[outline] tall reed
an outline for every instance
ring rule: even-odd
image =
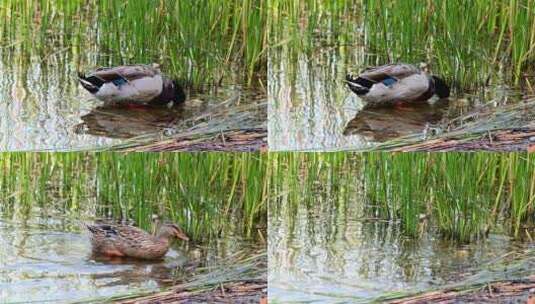
[[[365,27],[368,37],[367,43],[381,56],[394,60],[431,62],[434,68],[459,83],[469,86],[485,84],[496,72],[505,73],[504,77],[518,84],[523,77],[522,73],[532,67],[535,59],[535,1],[529,0],[501,2],[497,4],[491,1],[428,1],[414,0],[386,3],[373,0],[364,0]]]
[[[284,204],[313,204],[316,197],[323,196],[357,210],[362,210],[362,216],[400,223],[405,234],[416,238],[423,229],[437,229],[444,238],[465,242],[481,238],[503,226],[508,228],[512,236],[520,238],[535,221],[535,174],[533,169],[535,157],[527,154],[457,153],[404,153],[400,154],[384,153],[331,153],[311,154],[275,153],[270,155],[272,195],[272,208],[277,208],[277,200],[282,196],[289,200]],[[337,208],[331,204],[324,208]]]
[[[237,1],[192,0],[176,1],[142,0],[117,1],[109,0],[87,2],[78,0],[35,1],[5,0],[0,7],[0,31],[2,38],[0,45],[8,50],[22,52],[24,60],[33,55],[46,62],[58,53],[67,53],[80,69],[87,69],[96,65],[108,65],[157,62],[171,76],[196,84],[218,83],[222,80],[251,83],[264,73],[267,15],[264,1],[253,0]]]
[[[238,233],[246,237],[256,237],[259,230],[266,226],[266,166],[264,156],[250,153],[236,154],[205,153],[201,154],[187,153],[164,153],[160,154],[142,153],[122,154],[114,153],[0,153],[0,211],[15,213],[35,211],[38,206],[44,213],[62,209],[62,214],[83,220],[94,218],[106,218],[118,220],[129,220],[144,228],[149,228],[152,214],[160,215],[165,220],[180,223],[194,240],[207,240],[222,233]]]
[[[464,88],[473,88],[492,82],[499,84],[504,81],[513,85],[520,85],[535,65],[535,0],[504,1],[499,3],[488,0],[466,2],[461,0],[447,1],[416,0],[400,1],[386,1],[368,0],[352,1],[340,0],[326,1],[312,0],[308,1],[274,0],[270,2],[270,14],[273,19],[269,26],[272,46],[290,45],[294,53],[305,52],[315,53],[319,48],[325,49],[335,47],[349,58],[348,65],[376,65],[391,62],[429,63],[433,72],[445,76],[448,81]]]

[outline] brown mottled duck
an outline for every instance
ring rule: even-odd
[[[188,241],[189,239],[182,229],[176,225],[172,224],[162,224],[156,235],[152,235],[136,227],[125,225],[118,225],[98,224],[90,225],[86,224],[85,226],[90,233],[90,237],[93,251],[93,254],[111,257],[128,257],[142,259],[158,259],[163,257],[167,252],[173,239],[176,238]]]

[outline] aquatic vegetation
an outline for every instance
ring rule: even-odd
[[[0,69],[4,72],[0,80],[0,113],[4,118],[0,133],[9,135],[15,127],[14,136],[0,136],[0,142],[5,150],[75,149],[125,146],[134,144],[121,139],[136,137],[137,146],[151,144],[156,140],[202,139],[209,144],[211,139],[226,132],[247,132],[251,127],[250,121],[254,121],[254,128],[262,128],[259,134],[265,134],[265,86],[267,38],[267,2],[255,0],[221,2],[212,0],[188,1],[131,0],[127,1],[31,1],[9,0],[0,4]],[[107,115],[94,115],[96,130],[80,128],[80,116],[94,111],[98,103],[86,93],[77,81],[77,74],[100,67],[158,63],[162,72],[183,87],[187,97],[187,102],[175,119],[149,119],[158,115],[147,110],[148,127],[114,118]],[[247,150],[247,143],[241,143],[240,150]],[[250,149],[259,149],[257,144]],[[176,100],[183,98],[179,93]]]
[[[199,270],[198,274],[175,286],[169,290],[154,294],[140,293],[130,293],[109,298],[106,300],[125,304],[138,303],[146,303],[176,301],[190,301],[194,299],[201,302],[214,302],[221,299],[216,294],[220,293],[223,286],[226,291],[223,292],[225,300],[238,301],[242,301],[247,298],[254,302],[258,302],[261,294],[264,298],[267,285],[265,279],[267,260],[267,256],[265,252],[257,252],[243,251],[237,253],[230,257],[222,260],[216,265],[212,265]],[[96,298],[95,300],[102,300],[102,298]],[[237,290],[234,290],[234,285]]]
[[[494,74],[498,72],[503,73],[503,78],[517,84],[524,78],[523,73],[529,70],[535,58],[535,2],[530,0],[502,2],[498,5],[491,1],[476,1],[468,3],[457,1],[408,1],[385,4],[378,1],[371,0],[363,2],[366,31],[369,38],[367,42],[372,51],[391,60],[405,60],[431,62],[440,71],[461,85],[470,87],[487,84],[490,79],[497,80]],[[503,66],[511,66],[505,70]]]
[[[174,284],[180,284],[177,288],[200,294],[232,284],[265,285],[266,262],[265,245],[267,218],[267,156],[250,153],[0,153],[0,242],[5,250],[0,252],[0,273],[9,280],[0,282],[10,288],[4,295],[7,301],[29,302],[33,300],[106,302],[114,298],[129,298],[174,289]],[[172,233],[190,241],[180,241],[166,254],[165,259],[148,263],[129,259],[111,261],[98,255],[91,256],[89,237],[82,225],[94,222],[93,230],[119,223],[136,226],[148,232],[157,232],[152,215],[159,215],[161,222],[179,224],[186,236],[173,225],[167,225],[159,231],[161,236]],[[149,238],[121,229],[121,234],[138,241]],[[252,290],[252,297],[261,297],[262,288]],[[137,252],[135,256],[147,258],[144,252]],[[153,243],[152,249],[167,250],[167,246],[156,248]],[[69,286],[68,291],[57,286]]]
[[[205,110],[190,118],[178,121],[172,130],[162,138],[161,132],[156,132],[135,136],[121,143],[108,147],[115,150],[140,151],[230,151],[236,152],[255,151],[267,148],[266,138],[267,134],[266,126],[267,106],[263,96],[254,96],[242,94],[232,96],[227,100],[222,101],[218,104],[209,107]],[[249,98],[254,100],[247,100]]]
[[[284,47],[284,44],[292,44],[296,50],[312,52],[317,46],[338,48],[346,61],[350,63],[358,58],[360,62],[369,65],[378,65],[391,62],[429,63],[434,73],[446,75],[448,80],[465,89],[504,81],[516,85],[529,78],[528,72],[535,62],[535,2],[531,0],[511,1],[503,2],[498,5],[491,1],[475,1],[467,4],[461,1],[425,1],[415,0],[385,3],[381,1],[370,0],[354,1],[341,0],[331,1],[310,1],[298,2],[290,0],[270,0],[270,14],[274,20],[270,25],[270,38],[274,47]]]
[[[403,153],[399,154],[385,153],[330,153],[322,154],[277,153],[270,155],[271,179],[275,202],[279,194],[287,196],[289,205],[304,201],[313,205],[313,197],[319,194],[328,196],[335,205],[360,210],[370,217],[400,223],[404,234],[417,237],[422,230],[436,228],[444,238],[464,242],[486,237],[489,232],[505,228],[513,237],[522,238],[525,233],[529,234],[534,221],[535,199],[534,172],[535,156],[526,154],[452,153]],[[361,203],[349,207],[348,197]]]
[[[0,212],[11,214],[27,214],[38,209],[44,212],[59,210],[78,220],[89,218],[112,218],[132,221],[144,229],[151,227],[151,215],[158,214],[164,220],[179,224],[192,239],[197,241],[210,240],[222,233],[235,232],[246,237],[262,237],[262,230],[266,223],[266,200],[267,190],[266,161],[264,156],[248,153],[225,154],[215,153],[195,154],[183,153],[171,154],[133,153],[129,154],[109,153],[8,153],[0,154],[0,202]]]
[[[264,51],[266,46],[266,32],[265,28],[267,16],[264,1],[249,0],[220,2],[211,0],[193,1],[177,1],[139,0],[118,2],[109,0],[94,2],[62,0],[58,1],[29,1],[9,0],[3,2],[0,8],[0,30],[2,41],[0,45],[12,53],[18,52],[24,55],[17,59],[27,63],[31,56],[37,54],[41,61],[53,61],[57,53],[66,53],[77,66],[97,65],[110,66],[131,63],[160,63],[170,75],[195,84],[217,84],[230,76],[231,67],[243,69],[240,80],[251,84],[265,69]]]
[[[535,283],[533,278],[531,269],[535,266],[534,250],[529,248],[518,251],[512,251],[494,260],[482,273],[472,274],[458,281],[437,288],[436,286],[422,291],[403,291],[386,293],[383,295],[374,299],[374,301],[382,302],[386,301],[394,303],[402,303],[413,300],[427,302],[433,300],[450,301],[459,301],[460,299],[470,302],[493,301],[497,299],[505,301],[509,301],[514,298],[522,301],[525,295],[523,291],[528,290]],[[486,291],[488,286],[496,287],[498,293]]]
[[[533,173],[524,171],[532,168],[535,158],[527,154],[455,153],[346,153],[271,153],[270,157],[273,174],[269,208],[268,251],[270,269],[268,276],[270,300],[282,303],[292,302],[359,303],[382,302],[428,291],[455,290],[462,291],[483,286],[494,286],[495,282],[507,280],[521,281],[531,275],[535,259],[532,243],[533,229],[533,210],[525,214],[530,220],[522,220],[519,235],[513,230],[517,219],[510,213],[512,200],[528,209],[533,206],[527,197],[533,198],[533,193],[525,192],[524,197],[513,199],[517,181],[533,180]],[[524,168],[511,176],[510,168]]]
[[[363,0],[303,1],[275,0],[269,2],[269,33],[270,49],[268,54],[269,146],[275,150],[323,151],[328,150],[385,150],[420,144],[431,151],[431,141],[452,138],[465,142],[482,140],[492,131],[525,127],[530,118],[529,109],[533,109],[533,76],[531,72],[535,56],[533,0],[509,1],[495,5],[489,1],[477,1],[466,6],[458,1],[405,1],[401,3]],[[397,112],[382,112],[364,113],[362,99],[352,95],[347,86],[346,73],[358,74],[367,67],[399,62],[411,63],[444,79],[453,90],[448,103],[434,109],[414,111],[419,117],[408,114],[396,120]],[[506,151],[526,150],[518,140],[511,145],[497,145],[495,150]],[[493,149],[482,144],[475,144],[473,150]],[[359,125],[350,125],[356,117]],[[392,124],[392,119],[405,125]]]
[[[438,133],[430,136],[422,132],[400,137],[380,144],[376,147],[377,149],[395,151],[455,151],[466,150],[471,151],[491,148],[495,151],[526,151],[530,143],[533,130],[532,123],[532,118],[535,112],[535,98],[529,98],[522,102],[504,105],[497,108],[486,106],[474,111],[469,112],[450,121],[445,125],[443,130],[434,130]]]

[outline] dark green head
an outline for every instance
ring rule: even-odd
[[[449,87],[444,80],[436,76],[432,76],[434,83],[435,88],[435,92],[439,98],[448,98],[450,95],[450,89]]]
[[[178,81],[174,80],[171,82],[173,83],[174,91],[174,96],[173,101],[176,103],[174,104],[179,104],[184,102],[186,98],[186,95],[183,88]]]

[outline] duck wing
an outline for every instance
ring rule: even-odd
[[[125,225],[118,225],[98,224],[92,225],[86,224],[86,227],[89,231],[94,237],[102,238],[115,239],[124,239],[133,240],[137,239],[146,238],[150,236],[148,233],[136,227]]]
[[[110,225],[102,224],[96,224],[92,225],[88,224],[83,224],[90,233],[90,238],[94,244],[96,244],[111,240],[116,240],[119,235],[114,226]]]
[[[133,226],[125,225],[115,225],[113,227],[116,232],[118,237],[125,241],[132,242],[139,242],[139,241],[144,239],[151,238],[151,235],[143,230],[139,228]]]
[[[101,68],[90,74],[88,77],[96,77],[101,79],[107,82],[113,81],[117,79],[123,79],[127,81],[131,81],[147,77],[153,77],[161,73],[159,69],[155,66],[143,65],[126,65],[122,66],[107,68]]]
[[[382,82],[389,79],[402,79],[421,72],[418,68],[413,65],[407,64],[390,64],[381,66],[369,68],[364,70],[358,77],[377,82]]]
[[[123,225],[119,225],[116,229],[120,236],[120,240],[114,244],[121,252],[128,256],[140,258],[148,258],[148,259],[161,257],[167,252],[169,243],[163,243],[145,231],[135,227]]]

